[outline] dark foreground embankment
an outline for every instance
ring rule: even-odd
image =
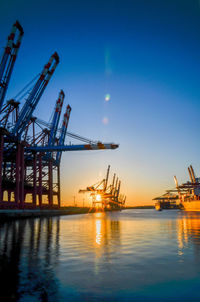
[[[0,212],[0,221],[2,220],[15,219],[21,218],[40,217],[57,216],[64,215],[83,214],[87,213],[94,212],[94,209],[87,208],[71,207],[64,207],[66,208],[56,209],[51,209],[53,210],[47,209],[41,209],[43,210],[37,209],[1,209]]]
[[[67,215],[84,214],[98,212],[102,211],[94,208],[89,208],[83,207],[85,208],[79,207],[63,207],[65,208],[55,209],[41,209],[43,210],[37,209],[0,209],[0,221],[14,219],[28,218],[37,217],[45,217],[56,216]]]

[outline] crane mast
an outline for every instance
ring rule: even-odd
[[[190,167],[188,167],[189,176],[190,176],[191,183],[193,183],[193,179],[192,174]]]
[[[51,146],[55,144],[56,135],[60,118],[62,108],[64,99],[65,97],[65,95],[62,89],[59,94],[58,100],[57,100],[54,114],[51,125],[49,137],[48,144],[48,146]]]
[[[191,164],[190,167],[191,173],[192,175],[193,183],[196,183],[196,180],[194,170]]]
[[[113,180],[111,188],[111,194],[115,193],[114,192],[114,187],[116,174],[114,172]]]
[[[108,165],[107,173],[104,187],[104,191],[106,191],[108,182],[109,173],[110,169],[110,165]]]
[[[114,190],[114,196],[116,196],[117,189],[118,185],[118,177],[117,177]]]
[[[55,52],[50,58],[48,63],[44,66],[42,73],[37,81],[29,95],[29,96],[24,105],[21,111],[20,111],[18,119],[13,129],[12,130],[12,135],[17,135],[20,139],[22,134],[29,122],[33,112],[37,105],[45,89],[59,62],[59,57],[57,53]]]
[[[116,197],[118,198],[119,197],[120,187],[121,185],[121,181],[119,181],[117,192]]]
[[[71,108],[69,104],[68,103],[66,110],[65,115],[64,113],[63,121],[62,125],[61,132],[59,139],[59,146],[62,146],[64,143],[66,135],[68,125],[71,111]],[[61,157],[62,151],[61,153],[62,149],[61,151],[57,152],[56,158],[56,162],[59,163],[60,163]]]
[[[9,34],[7,44],[6,46],[1,60],[0,67],[0,112],[2,107],[6,93],[11,76],[16,59],[19,48],[21,44],[21,40],[24,33],[22,27],[18,21],[17,21],[13,24],[12,29],[10,35]],[[18,30],[18,36],[16,42],[15,44],[14,42],[15,36],[17,32]]]

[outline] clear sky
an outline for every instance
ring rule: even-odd
[[[180,182],[187,179],[187,166],[192,163],[198,176],[200,167],[200,142],[199,138],[200,98],[200,3],[196,0],[94,0],[42,1],[0,0],[0,47],[3,48],[12,25],[17,18],[24,28],[24,36],[6,98],[12,98],[40,71],[53,52],[57,51],[60,57],[60,63],[34,114],[48,122],[60,89],[66,92],[65,105],[69,102],[72,108],[68,130],[91,139],[119,143],[119,149],[112,151],[93,151],[63,153],[61,173],[62,179],[62,204],[73,203],[73,195],[80,202],[87,197],[77,193],[79,189],[93,184],[104,177],[109,163],[113,174],[115,171],[122,181],[122,192],[127,195],[127,204],[131,205],[148,204],[152,203],[152,198],[164,192],[164,190],[174,186],[173,177],[176,174]],[[110,94],[110,101],[105,101],[105,94]]]

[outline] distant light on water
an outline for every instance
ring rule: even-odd
[[[105,101],[108,101],[106,102],[110,101],[111,96],[109,95],[111,94],[106,94],[105,97]]]

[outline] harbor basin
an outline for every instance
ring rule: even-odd
[[[128,301],[150,301],[154,302],[161,301],[200,301],[200,213],[169,210],[158,212],[151,209],[133,209],[103,213],[95,213],[80,215],[34,218],[14,220],[0,223],[0,282],[1,286],[0,301],[18,301],[22,302],[45,301]]]

